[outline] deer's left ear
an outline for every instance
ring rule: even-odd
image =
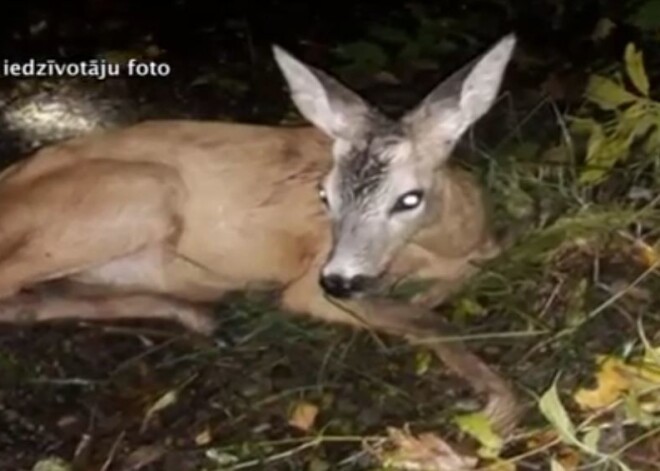
[[[303,116],[314,125],[332,138],[353,141],[360,138],[367,131],[372,117],[376,112],[357,94],[326,73],[311,66],[305,64],[278,46],[273,46],[274,57],[288,84],[291,97],[296,106]]]
[[[403,121],[409,125],[413,133],[416,144],[421,148],[423,156],[439,160],[435,164],[444,163],[456,142],[460,139],[464,132],[489,110],[497,97],[505,71],[514,50],[516,39],[512,33],[504,37],[482,56],[472,61],[454,73],[429,93],[417,107],[403,117]]]

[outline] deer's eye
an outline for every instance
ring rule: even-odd
[[[422,203],[424,196],[423,190],[414,190],[404,194],[400,196],[391,210],[392,213],[410,210],[417,208]]]
[[[319,199],[321,200],[323,204],[327,207],[329,206],[328,198],[327,197],[327,193],[324,188],[320,187],[319,186],[318,193]]]

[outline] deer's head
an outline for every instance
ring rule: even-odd
[[[334,166],[319,185],[319,194],[332,222],[332,247],[320,275],[321,286],[330,295],[337,297],[359,296],[382,274],[399,249],[420,229],[437,202],[432,197],[439,194],[444,166],[455,145],[467,129],[489,110],[497,96],[504,73],[515,45],[515,36],[507,35],[489,50],[454,73],[435,88],[415,107],[396,120],[389,118],[339,81],[322,71],[301,62],[279,47],[274,47],[275,58],[288,84],[293,101],[304,117],[334,140],[333,152]]]

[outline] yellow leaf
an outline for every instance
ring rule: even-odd
[[[609,406],[619,399],[630,386],[630,381],[623,371],[625,371],[625,365],[620,359],[613,357],[600,357],[604,360],[596,376],[596,387],[592,389],[581,388],[574,394],[574,400],[579,404],[582,409],[601,409]]]
[[[480,450],[480,456],[487,458],[493,458],[498,456],[503,445],[503,440],[493,429],[490,421],[486,415],[482,412],[477,412],[457,416],[454,420],[460,429],[465,433],[476,439],[483,446],[483,450]]]
[[[649,82],[645,70],[643,62],[643,55],[642,51],[636,51],[635,44],[630,43],[626,46],[625,53],[625,64],[627,73],[631,81],[637,90],[645,96],[649,96]]]
[[[555,458],[557,463],[561,466],[563,470],[568,471],[573,471],[577,469],[580,464],[581,458],[579,451],[573,448],[569,447],[563,447]]]
[[[660,263],[660,254],[657,247],[652,246],[648,244],[642,240],[635,240],[634,247],[638,257],[641,262],[645,267],[649,268],[659,263]]]
[[[610,79],[599,75],[591,75],[586,88],[586,97],[602,108],[608,110],[614,109],[622,105],[636,101],[639,98],[626,90],[621,85]]]
[[[142,431],[146,430],[148,424],[156,414],[173,405],[178,401],[178,390],[170,390],[164,394],[152,405],[148,408],[145,414],[142,424]]]
[[[291,426],[306,432],[310,430],[313,426],[319,411],[316,405],[302,401],[294,406],[288,422]]]
[[[514,461],[501,460],[497,459],[494,463],[488,465],[485,471],[515,471],[518,469]]]

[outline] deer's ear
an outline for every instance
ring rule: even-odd
[[[324,72],[305,64],[297,59],[276,44],[273,48],[274,57],[288,84],[291,97],[294,103],[300,112],[307,120],[333,138],[351,141],[357,139],[365,133],[368,128],[372,114],[376,112],[358,95]]]
[[[514,50],[516,39],[512,33],[504,37],[486,52],[457,71],[431,91],[414,110],[405,115],[403,119],[411,128],[416,142],[422,149],[422,155],[437,159],[439,164],[446,160],[454,146],[468,128],[480,118],[491,108],[497,97],[505,71]]]

